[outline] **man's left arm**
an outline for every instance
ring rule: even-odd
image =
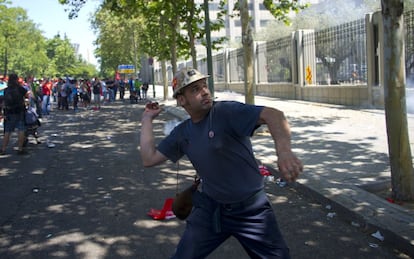
[[[303,169],[302,163],[292,151],[291,148],[291,138],[290,127],[288,122],[285,117],[283,112],[279,110],[272,108],[268,107],[264,107],[260,113],[260,117],[258,123],[267,125],[275,144],[276,153],[278,157],[278,167],[282,175],[285,180],[290,182],[295,181]]]

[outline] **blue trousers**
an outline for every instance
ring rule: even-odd
[[[250,258],[271,258],[290,259],[289,250],[281,234],[272,208],[264,191],[260,191],[244,201],[239,203],[227,204],[219,204],[203,193],[196,191],[193,195],[193,210],[187,220],[187,225],[182,237],[172,258],[181,259],[186,259],[205,258],[216,248],[231,236],[235,237],[246,251]]]
[[[42,114],[44,115],[48,115],[49,113],[48,107],[50,103],[50,96],[46,95],[43,96],[42,105]]]

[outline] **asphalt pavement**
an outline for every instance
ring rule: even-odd
[[[147,214],[151,208],[160,209],[166,198],[173,197],[175,192],[186,187],[193,180],[194,172],[188,160],[181,161],[179,167],[171,162],[154,168],[143,168],[139,158],[139,122],[145,102],[134,104],[118,100],[114,103],[106,104],[98,111],[81,108],[79,112],[54,110],[44,119],[40,132],[42,144],[36,145],[32,139],[28,146],[29,155],[19,157],[15,151],[15,133],[9,145],[7,155],[0,157],[0,258],[168,258],[172,253],[185,226],[184,222],[174,219],[159,221],[151,219]],[[393,204],[373,193],[389,186],[390,173],[387,151],[384,112],[377,109],[355,109],[339,106],[262,97],[256,97],[256,104],[275,107],[283,110],[291,125],[293,147],[306,166],[297,183],[282,187],[275,182],[267,182],[266,189],[275,211],[282,231],[291,250],[292,258],[410,258],[413,254],[413,209]],[[162,104],[165,110],[154,122],[157,142],[163,137],[166,122],[186,118],[185,112],[171,99],[163,100],[161,87],[157,86],[155,99],[151,87],[148,95]],[[264,127],[252,139],[256,157],[278,177],[274,169],[276,159],[273,143]],[[235,239],[229,239],[208,258],[249,258]],[[238,94],[216,92],[216,98],[244,101],[244,97]],[[410,132],[414,132],[413,114],[409,114]]]

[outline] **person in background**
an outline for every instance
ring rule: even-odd
[[[113,101],[115,101],[117,97],[116,98],[119,87],[119,79],[118,81],[115,77],[113,80],[113,88],[112,86],[113,94]]]
[[[26,147],[29,142],[29,137],[30,135],[34,137],[36,142],[36,144],[41,144],[41,141],[39,139],[39,134],[38,129],[41,125],[38,114],[37,113],[35,108],[30,105],[30,103],[29,99],[26,99],[25,102],[26,109],[25,120],[26,127],[25,136],[24,147]]]
[[[56,86],[56,90],[58,98],[57,97],[57,102],[58,110],[62,110],[63,108],[63,100],[61,91],[62,87],[64,84],[64,80],[61,78],[59,78],[57,83]]]
[[[106,85],[108,97],[108,102],[114,102],[115,100],[115,91],[114,89],[115,85],[115,81],[112,79],[107,79],[105,83]]]
[[[4,121],[3,120],[3,110],[4,94],[4,89],[7,88],[7,85],[4,79],[4,76],[2,75],[0,75],[0,122]]]
[[[101,80],[101,92],[103,97],[103,101],[104,103],[108,102],[109,98],[108,100],[108,92],[105,78],[104,80]]]
[[[82,103],[84,108],[88,108],[90,104],[90,96],[88,90],[88,86],[87,81],[86,79],[82,79],[80,85],[80,95]]]
[[[72,90],[73,100],[73,108],[76,113],[78,111],[79,95],[79,86],[78,81],[75,80]]]
[[[137,95],[138,100],[142,100],[141,93],[142,80],[140,78],[136,78],[133,82],[133,86]],[[132,77],[130,80],[132,81]]]
[[[68,78],[66,78],[60,86],[60,90],[61,104],[61,109],[64,110],[69,110],[69,106],[68,95],[70,87],[70,83]]]
[[[52,91],[53,103],[57,103],[57,90],[58,80],[56,79],[54,79],[52,85]]]
[[[42,118],[42,106],[41,108],[42,100],[42,89],[41,85],[43,80],[41,79],[36,79],[38,80],[33,80],[30,85],[30,92],[29,97],[30,101],[30,105],[35,108],[37,113],[39,116],[39,118]]]
[[[119,90],[120,100],[124,100],[125,92],[125,81],[123,80],[117,80],[119,86]]]
[[[4,136],[1,150],[0,155],[5,155],[6,151],[10,138],[12,132],[17,128],[18,132],[18,154],[21,155],[28,153],[23,147],[25,139],[25,104],[24,102],[25,98],[29,96],[27,90],[19,83],[19,79],[17,74],[9,74],[8,86],[5,90],[4,95],[4,109],[5,113],[4,128]]]
[[[49,115],[50,96],[52,91],[52,82],[48,79],[46,79],[42,84],[42,97],[43,95],[42,102],[42,115]]]
[[[90,79],[87,79],[86,82],[86,86],[89,99],[89,104],[91,103],[92,97],[92,83]]]
[[[67,98],[68,110],[70,105],[74,106],[73,105],[73,89],[75,84],[75,80],[74,78],[66,77],[66,89],[65,87],[67,94]]]
[[[100,79],[96,77],[92,84],[92,88],[94,104],[95,105],[94,109],[97,110],[99,110],[101,107],[101,101],[102,85]]]
[[[233,101],[214,102],[206,81],[207,76],[192,68],[183,68],[173,78],[173,96],[179,105],[191,116],[172,130],[156,147],[154,139],[153,119],[161,113],[162,109],[157,106],[153,107],[146,106],[141,121],[140,151],[142,162],[145,167],[154,166],[169,160],[175,162],[184,156],[190,160],[201,180],[202,191],[194,190],[192,196],[193,208],[187,219],[186,228],[172,258],[205,258],[222,243],[232,236],[238,240],[251,258],[290,258],[289,250],[279,229],[275,215],[264,189],[264,180],[254,155],[250,137],[259,126],[266,124],[272,136],[278,158],[277,165],[282,176],[287,182],[295,181],[303,169],[302,163],[292,151],[289,125],[282,111],[269,107],[245,104]]]
[[[148,82],[144,82],[141,88],[142,88],[142,97],[145,101],[147,98],[147,94],[149,86]]]

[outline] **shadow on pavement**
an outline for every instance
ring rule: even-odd
[[[42,145],[29,144],[29,156],[18,156],[12,152],[13,140],[9,146],[9,155],[0,158],[0,258],[153,258],[168,258],[173,252],[184,229],[184,222],[174,219],[166,221],[154,221],[146,215],[150,208],[161,208],[165,199],[174,196],[177,190],[184,189],[193,179],[194,171],[188,161],[184,160],[179,163],[179,175],[177,175],[177,165],[170,162],[156,168],[142,168],[139,155],[139,124],[143,104],[118,103],[105,105],[100,111],[82,110],[77,113],[70,111],[54,111],[44,121],[40,130]],[[330,218],[325,215],[331,211],[311,198],[299,194],[294,185],[282,188],[273,183],[267,183],[267,190],[278,217],[279,223],[292,252],[292,258],[308,258],[311,254],[318,258],[393,258],[401,254],[383,245],[368,234],[338,218]],[[315,161],[320,157],[330,157],[321,161],[331,161],[330,168],[337,173],[348,172],[348,178],[358,178],[358,168],[349,172],[346,164],[335,163],[336,158],[351,160],[359,159],[361,166],[366,166],[367,162],[381,161],[385,154],[371,154],[364,146],[349,144],[344,150],[336,150],[336,140],[322,144],[317,141],[318,130],[304,132],[294,137],[299,149],[306,149],[305,162]],[[216,250],[209,258],[248,258],[242,248],[234,239],[230,239]],[[256,136],[254,142],[260,157],[272,156],[274,150],[264,148],[270,139],[265,136]],[[169,113],[163,113],[154,121],[156,142],[163,138],[164,122],[173,118]],[[296,128],[309,125],[305,119],[292,121]],[[330,123],[329,121],[312,119],[314,126]],[[316,163],[306,165],[315,170],[321,165]],[[47,147],[47,139],[56,145],[52,148]],[[367,153],[368,156],[358,157],[359,153]]]

